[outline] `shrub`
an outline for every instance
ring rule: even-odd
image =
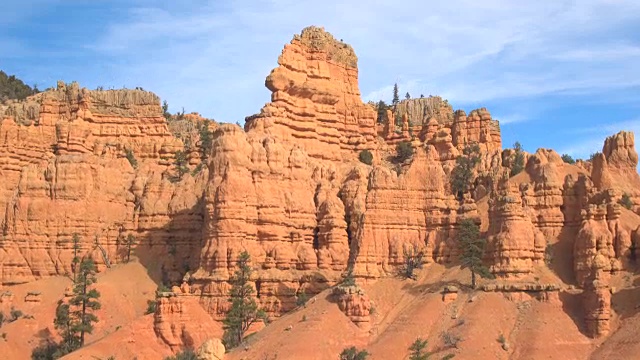
[[[365,350],[361,350],[359,351],[355,346],[351,346],[353,347],[345,348],[340,354],[339,359],[342,360],[365,360],[370,354]]]
[[[304,290],[301,293],[296,296],[296,305],[299,307],[304,306],[307,302],[309,299],[309,297]]]
[[[21,317],[23,316],[23,312],[14,308],[15,307],[11,307],[10,313],[10,317],[9,322],[12,322],[17,320]]]
[[[575,164],[575,160],[569,155],[567,154],[563,154],[561,157],[564,162],[570,164]]]
[[[187,166],[188,161],[187,157],[187,153],[182,151],[176,151],[175,156],[175,167],[177,174],[178,179],[182,179],[182,176],[188,172],[189,170]]]
[[[426,360],[430,357],[426,349],[427,343],[428,343],[426,339],[417,338],[412,344],[409,348],[410,354],[409,360]]]
[[[362,150],[359,154],[359,158],[360,162],[361,162],[368,165],[372,165],[373,157],[372,153],[368,150]]]
[[[624,193],[619,201],[619,204],[630,210],[633,206],[633,203],[629,194],[625,193]]]
[[[182,351],[173,356],[167,357],[163,360],[198,360],[198,358],[194,351],[191,349],[186,349]]]
[[[399,143],[398,143],[396,147],[396,161],[400,163],[401,163],[409,159],[413,156],[413,147],[411,143],[407,141],[403,141]]]
[[[414,272],[417,269],[421,269],[424,263],[423,258],[424,254],[421,252],[417,252],[413,248],[408,251],[404,250],[404,264],[402,268],[402,274],[405,278],[410,279],[416,280],[417,276]]]
[[[452,193],[462,200],[463,195],[471,190],[476,166],[481,162],[478,156],[480,149],[476,143],[471,145],[467,145],[463,150],[463,155],[456,157],[456,164],[451,174],[451,183]]]
[[[449,354],[445,355],[442,359],[443,360],[449,360],[455,357],[455,354]]]
[[[146,314],[151,314],[156,312],[157,306],[157,300],[147,300],[147,309],[145,313]]]
[[[545,249],[544,257],[544,261],[547,266],[551,266],[553,259],[553,249],[551,244],[547,242]]]
[[[56,358],[55,356],[58,349],[58,345],[52,342],[45,342],[32,350],[31,359],[34,360],[52,360]]]
[[[442,333],[442,340],[446,347],[449,347],[458,348],[458,343],[462,340],[459,336],[447,331],[447,332]]]
[[[132,150],[130,149],[126,149],[125,151],[126,157],[129,162],[134,169],[136,169],[138,165],[137,161]]]
[[[341,285],[346,286],[355,286],[356,284],[352,269],[349,269],[345,275],[345,276],[342,282],[341,281]]]

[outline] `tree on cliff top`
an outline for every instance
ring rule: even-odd
[[[223,342],[226,348],[229,349],[237,346],[242,342],[245,332],[249,329],[251,325],[266,318],[265,312],[259,308],[253,296],[254,290],[253,286],[249,283],[252,272],[253,271],[249,264],[250,258],[249,254],[244,250],[240,255],[237,263],[238,267],[234,274],[230,280],[232,286],[230,297],[231,307],[223,321],[224,329]]]
[[[486,242],[486,240],[480,236],[480,230],[473,220],[469,219],[465,219],[460,222],[457,236],[461,254],[461,264],[462,268],[469,268],[471,272],[471,287],[475,289],[476,287],[476,274],[477,274],[484,278],[489,278],[492,276],[487,267],[483,264],[482,260],[484,253]]]
[[[36,85],[32,88],[19,79],[14,75],[10,76],[3,71],[0,70],[0,103],[10,99],[22,100],[31,95],[35,94],[39,92]]]
[[[399,91],[397,83],[394,84],[393,93],[393,98],[392,103],[394,106],[398,104],[399,102]]]
[[[519,142],[515,142],[513,146],[515,151],[514,155],[513,164],[510,173],[510,177],[514,176],[518,174],[524,170],[524,155],[521,144]]]
[[[463,151],[463,155],[458,156],[456,160],[456,164],[451,174],[451,186],[453,194],[461,200],[464,194],[471,190],[471,186],[473,182],[474,171],[480,160],[478,155],[480,151],[478,144],[466,145]]]

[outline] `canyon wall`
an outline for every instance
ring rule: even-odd
[[[0,226],[2,233],[0,252],[0,278],[4,284],[21,283],[48,276],[69,273],[74,252],[72,238],[75,233],[80,239],[78,252],[80,256],[92,255],[102,269],[125,258],[127,235],[133,235],[141,255],[153,268],[165,266],[168,274],[174,268],[176,277],[184,266],[196,266],[192,254],[199,252],[199,239],[203,217],[200,199],[205,186],[206,172],[193,176],[184,176],[182,181],[170,181],[173,175],[174,154],[183,148],[183,143],[172,134],[160,108],[160,100],[155,94],[140,90],[93,91],[82,88],[76,83],[68,84],[59,81],[57,89],[35,95],[25,101],[8,104],[0,126]]]

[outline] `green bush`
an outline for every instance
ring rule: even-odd
[[[134,169],[136,169],[138,166],[137,160],[132,150],[130,149],[126,149],[125,151],[126,157],[129,162]]]
[[[569,155],[567,154],[563,154],[561,157],[564,162],[570,164],[575,164],[575,160]]]
[[[304,290],[301,293],[296,296],[296,305],[299,307],[304,306],[307,302],[309,299],[309,297]]]
[[[186,349],[182,351],[173,356],[167,357],[163,360],[198,360],[198,358],[194,351],[191,349]]]
[[[361,162],[368,165],[372,165],[373,157],[372,153],[368,150],[362,150],[359,154],[359,158],[360,162]]]
[[[147,304],[148,304],[145,314],[151,314],[156,312],[157,306],[157,300],[147,300]]]
[[[359,351],[355,346],[351,346],[353,347],[345,348],[340,354],[339,359],[342,360],[365,360],[370,354],[365,350],[361,350]]]
[[[624,193],[618,203],[627,209],[632,209],[633,205],[633,203],[629,194],[625,193]]]
[[[18,320],[19,318],[23,316],[23,312],[20,310],[16,309],[13,307],[11,307],[10,313],[10,317],[9,321],[12,322]]]
[[[399,143],[398,143],[396,147],[396,161],[401,163],[404,162],[412,157],[414,152],[412,144],[408,141],[403,141]]]

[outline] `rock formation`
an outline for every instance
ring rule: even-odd
[[[168,345],[174,352],[187,348],[196,349],[205,343],[208,337],[219,332],[219,327],[203,310],[199,305],[197,297],[184,296],[180,296],[173,294],[165,293],[157,299],[157,304],[156,311],[154,315],[154,330],[159,339]],[[214,343],[206,346],[206,352],[212,352],[219,355],[219,347]],[[222,354],[224,354],[224,346],[222,346]]]
[[[611,289],[609,285],[610,273],[609,269],[610,265],[610,260],[601,254],[595,255],[591,264],[590,272],[584,283],[584,302],[585,318],[588,335],[592,337],[600,337],[608,334],[609,330],[609,323],[611,316]]]
[[[15,284],[71,272],[74,233],[80,235],[79,256],[93,256],[101,270],[126,259],[128,235],[135,237],[134,255],[151,270],[160,271],[164,284],[176,286],[174,295],[160,300],[155,326],[159,337],[174,348],[205,341],[194,334],[182,309],[197,301],[215,318],[220,320],[228,308],[229,280],[243,249],[250,253],[257,299],[272,318],[296,308],[296,294],[315,294],[337,283],[348,270],[362,283],[395,274],[407,251],[422,251],[426,262],[456,263],[458,255],[456,233],[461,219],[474,218],[490,241],[485,261],[504,282],[528,276],[535,277],[548,248],[572,268],[566,280],[586,289],[587,320],[599,324],[608,319],[604,308],[592,305],[607,301],[603,288],[593,285],[593,268],[597,265],[599,279],[624,268],[640,246],[637,214],[617,204],[626,193],[635,205],[640,203],[640,182],[633,133],[620,132],[606,140],[602,152],[589,161],[566,165],[553,150],[541,149],[525,156],[526,170],[508,179],[514,152],[503,149],[499,125],[486,108],[455,112],[447,102],[437,97],[402,101],[382,126],[376,124],[376,109],[359,98],[357,58],[352,48],[320,28],[308,27],[285,46],[275,68],[264,81],[272,99],[257,114],[246,118],[245,127],[211,122],[195,113],[165,118],[157,95],[141,90],[94,91],[62,83],[56,89],[3,105],[0,126],[0,275],[1,284]],[[450,177],[456,159],[469,144],[478,144],[480,161],[471,191],[460,199],[451,192]],[[364,294],[347,291],[338,304],[357,324],[368,327],[370,303]],[[396,143],[408,140],[415,154],[401,165],[393,161]],[[371,151],[376,162],[369,166],[358,161],[360,151]],[[603,325],[594,325],[594,333],[602,333]]]
[[[526,214],[522,204],[522,198],[518,186],[508,181],[503,182],[496,198],[491,200],[489,217],[491,222],[489,233],[496,234],[489,237],[489,256],[493,259],[492,272],[501,277],[517,277],[532,273],[536,264],[541,264],[544,257],[546,242],[543,234],[532,224],[530,215]]]
[[[371,302],[369,298],[359,286],[338,286],[333,289],[333,295],[338,303],[340,310],[355,324],[360,328],[367,331],[371,328],[371,321],[370,317],[371,311]]]
[[[59,82],[57,89],[38,94],[22,102],[10,104],[0,125],[0,191],[0,228],[4,234],[0,252],[0,278],[4,284],[20,283],[51,275],[69,273],[72,256],[72,234],[78,234],[81,240],[79,255],[93,254],[100,267],[123,260],[124,240],[129,234],[133,234],[139,247],[149,247],[145,258],[156,263],[152,267],[165,265],[168,272],[194,265],[192,256],[197,250],[191,240],[200,230],[203,212],[198,208],[206,177],[206,171],[194,177],[186,176],[181,183],[171,183],[169,175],[173,172],[174,152],[183,148],[182,142],[173,136],[161,111],[159,98],[154,94],[140,90],[123,90],[93,91],[80,88],[76,82],[69,85]],[[174,260],[164,256],[153,259],[156,255],[173,253]]]

